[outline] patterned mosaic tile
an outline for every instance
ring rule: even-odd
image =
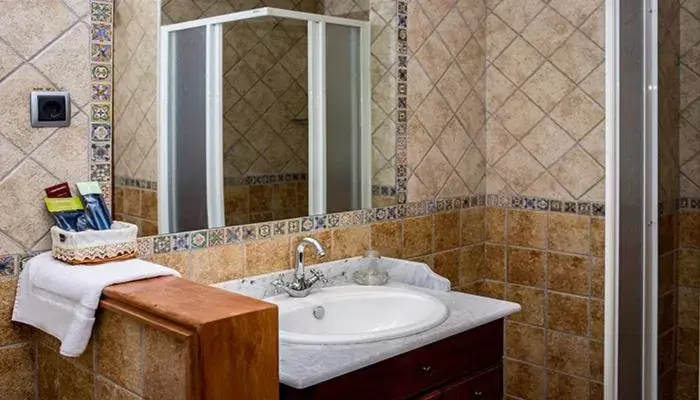
[[[16,275],[16,256],[10,255],[5,256],[0,256],[0,277],[8,277]]]
[[[191,248],[194,249],[200,249],[208,247],[207,231],[200,231],[192,233],[191,240]]]
[[[226,230],[224,229],[213,229],[208,232],[208,236],[207,247],[211,247],[225,244],[225,240]]]

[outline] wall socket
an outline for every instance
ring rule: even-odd
[[[70,125],[71,114],[70,97],[69,92],[49,91],[31,91],[31,97],[30,118],[32,127],[64,127]]]

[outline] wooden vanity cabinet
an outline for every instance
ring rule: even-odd
[[[503,377],[502,366],[503,344],[503,320],[498,320],[380,362],[305,389],[299,390],[280,384],[281,399],[285,400],[330,399],[334,400],[345,399],[364,399],[467,400],[494,400],[503,398]]]

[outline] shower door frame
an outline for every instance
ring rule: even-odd
[[[657,398],[658,282],[658,39],[658,0],[606,0],[606,176],[605,333],[605,400],[634,398],[652,400]]]
[[[205,27],[207,36],[206,59],[206,111],[207,191],[208,228],[225,226],[223,174],[222,111],[222,80],[223,24],[268,17],[307,21],[308,49],[307,57],[308,83],[309,155],[308,159],[309,215],[326,214],[326,208],[326,99],[326,25],[331,24],[359,28],[359,105],[360,171],[359,175],[361,208],[372,208],[371,123],[371,46],[370,23],[366,21],[267,7],[249,10],[162,26],[159,31],[159,75],[158,80],[159,104],[158,115],[159,125],[158,228],[160,234],[170,233],[170,194],[172,190],[170,175],[171,158],[168,151],[171,146],[169,132],[171,125],[171,113],[163,111],[170,109],[169,94],[171,35],[175,31]]]

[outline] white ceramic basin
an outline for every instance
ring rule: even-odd
[[[448,318],[448,310],[444,303],[434,297],[419,291],[392,287],[338,286],[316,290],[305,298],[292,298],[285,294],[265,299],[279,306],[280,342],[310,344],[347,344],[372,342],[413,335],[437,326]]]

